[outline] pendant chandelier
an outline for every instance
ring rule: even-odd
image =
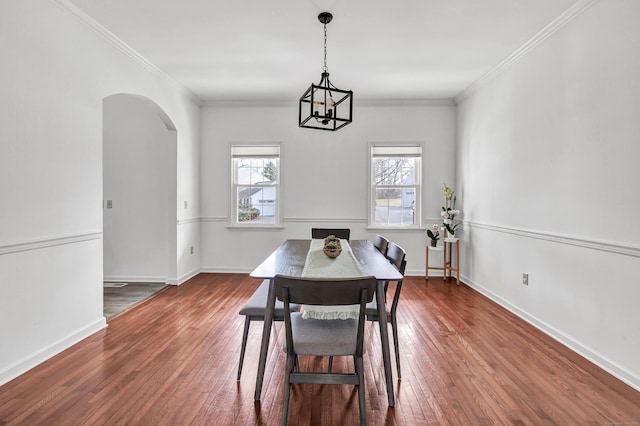
[[[327,25],[333,18],[332,14],[328,12],[323,12],[318,16],[318,20],[324,25],[324,64],[319,84],[312,83],[299,100],[299,126],[309,128],[333,131],[337,130],[352,122],[353,92],[336,88],[330,81],[327,65]]]

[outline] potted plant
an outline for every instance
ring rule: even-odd
[[[337,257],[342,251],[341,246],[340,240],[333,235],[331,235],[324,239],[324,243],[323,250],[324,254],[331,258]]]
[[[456,198],[453,193],[455,192],[445,184],[442,190],[445,197],[445,204],[442,208],[441,216],[443,217],[443,223],[445,228],[450,237],[455,237],[456,228],[460,225],[454,222],[456,216],[461,214],[460,210],[455,210]]]
[[[439,241],[440,236],[439,229],[438,225],[434,224],[431,229],[428,229],[427,232],[428,237],[431,239],[431,246],[436,248],[437,244],[438,239]]]

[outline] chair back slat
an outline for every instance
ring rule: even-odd
[[[350,228],[312,228],[311,232],[313,239],[324,239],[330,235],[334,235],[338,238],[348,240],[350,240]]]
[[[375,239],[374,240],[374,245],[379,252],[386,256],[387,254],[388,247],[389,243],[388,239],[381,235],[376,235]]]
[[[392,264],[404,275],[404,271],[401,271],[402,266],[402,262],[405,260],[406,254],[405,250],[401,247],[395,243],[390,242],[388,246],[387,253],[387,257]]]
[[[283,293],[283,288],[288,288],[290,303],[314,305],[348,305],[359,304],[361,301],[361,288],[367,288],[367,297],[364,303],[369,303],[373,298],[375,291],[376,280],[374,276],[351,278],[330,279],[320,278],[311,278],[293,277],[277,275],[274,282],[274,286],[278,300],[284,300]]]

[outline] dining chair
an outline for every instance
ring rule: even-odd
[[[296,383],[329,384],[352,384],[358,386],[358,396],[361,426],[366,424],[363,353],[364,353],[364,329],[366,304],[373,300],[376,284],[375,276],[333,279],[290,277],[277,275],[274,282],[276,297],[284,303],[285,343],[286,358],[282,418],[282,425],[286,425],[287,421],[290,395],[290,385]],[[353,356],[355,373],[342,373],[300,371],[299,355],[324,356]],[[357,319],[303,319],[302,313],[291,311],[291,303],[327,306],[328,305],[360,305]]]
[[[328,228],[312,228],[312,239],[321,239],[325,238],[330,235],[334,235],[338,238],[348,240],[350,239],[350,228],[334,228],[336,229]]]
[[[384,255],[386,256],[389,243],[389,240],[385,237],[381,235],[376,235],[375,239],[374,240],[374,247]]]
[[[398,380],[401,378],[401,374],[399,350],[399,345],[397,321],[397,309],[400,297],[402,286],[402,280],[398,280],[396,284],[395,290],[392,302],[390,307],[385,304],[385,309],[387,318],[387,322],[391,324],[394,344]],[[388,244],[387,256],[389,260],[399,271],[404,276],[406,264],[406,253],[404,249],[395,243],[391,242]],[[368,321],[379,321],[376,298],[366,305],[366,317]],[[386,298],[386,293],[389,283],[385,282],[385,300]]]
[[[245,320],[243,336],[240,357],[237,375],[237,380],[240,381],[247,342],[250,325],[251,321],[264,321],[270,281],[265,279],[241,309],[238,314],[245,316]],[[274,307],[273,321],[284,321],[284,307],[282,301],[276,300]],[[297,312],[301,310],[300,304],[291,304],[289,310]]]

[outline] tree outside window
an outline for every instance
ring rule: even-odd
[[[372,201],[370,221],[371,226],[384,227],[410,227],[419,225],[420,166],[421,146],[401,146],[391,145],[387,146],[373,145],[372,150],[371,182],[372,194]]]
[[[234,223],[246,225],[274,225],[278,223],[279,214],[278,210],[279,204],[278,200],[279,186],[279,146],[232,146],[233,189]]]

